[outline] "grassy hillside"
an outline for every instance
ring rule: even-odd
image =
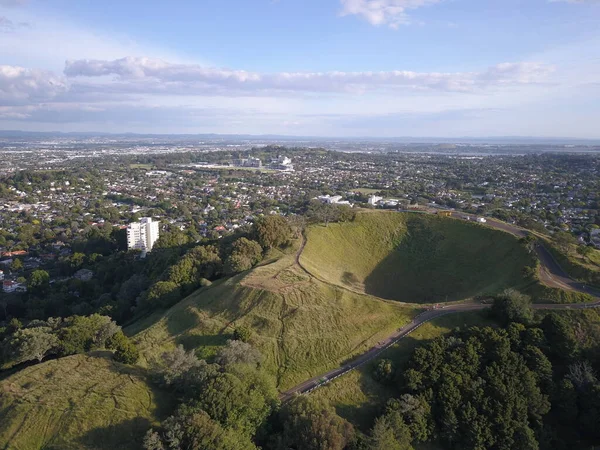
[[[551,240],[546,239],[546,246],[564,271],[565,271],[573,278],[581,281],[589,285],[600,287],[600,251],[594,249],[589,257],[584,259],[576,253],[574,245],[567,254],[563,253]]]
[[[364,212],[358,214],[354,222],[311,227],[307,232],[308,241],[301,258],[302,265],[309,271],[325,281],[379,297],[406,302],[423,303],[458,300],[497,292],[507,287],[521,287],[524,282],[522,274],[523,267],[533,262],[516,237],[472,223],[434,216],[385,212]]]
[[[371,362],[315,391],[311,395],[325,399],[336,408],[338,414],[366,432],[370,429],[373,424],[374,418],[378,416],[388,399],[397,396],[398,392],[391,386],[385,386],[375,381],[371,375],[375,362]],[[391,359],[395,361],[407,360],[417,346],[444,334],[448,333],[457,327],[486,326],[493,323],[481,312],[470,312],[468,313],[454,314],[438,318],[421,326],[408,337],[401,340],[381,355],[379,359]]]
[[[157,321],[146,328],[147,324],[140,324],[127,330],[139,347],[145,360],[149,363],[159,357],[162,352],[179,344],[195,349],[200,357],[209,357],[231,337],[236,326],[250,326],[254,332],[252,343],[260,349],[265,358],[264,366],[277,376],[278,387],[283,390],[311,377],[337,366],[345,360],[364,351],[381,339],[411,320],[416,311],[393,302],[385,301],[365,295],[356,294],[318,281],[294,265],[294,255],[288,255],[273,263],[198,291],[172,308]]]
[[[0,447],[20,450],[41,449],[139,449],[140,439],[151,424],[158,421],[161,415],[157,405],[168,406],[167,396],[149,387],[144,370],[119,364],[103,357],[77,355],[44,363],[26,368],[0,382]]]

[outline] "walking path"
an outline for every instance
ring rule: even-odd
[[[475,303],[464,303],[462,304],[449,304],[437,309],[428,310],[418,315],[408,324],[402,327],[372,348],[345,365],[305,381],[282,393],[280,397],[283,402],[291,399],[294,395],[308,393],[314,390],[378,357],[381,353],[428,321],[448,314],[482,310],[491,306],[487,304]],[[540,279],[549,286],[567,290],[582,292],[596,297],[597,301],[592,303],[566,304],[534,304],[532,308],[543,310],[562,310],[596,308],[600,307],[600,291],[586,286],[570,278],[563,270],[546,248],[538,244],[535,249],[540,261]],[[528,236],[529,232],[523,229],[500,221],[490,220],[485,225],[522,237]],[[307,240],[303,238],[302,244],[296,255],[296,263],[305,270],[300,263],[300,256]],[[459,219],[468,219],[468,215],[455,212],[452,216]]]

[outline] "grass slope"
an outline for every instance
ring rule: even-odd
[[[160,420],[158,404],[166,406],[168,401],[165,395],[150,388],[143,369],[122,365],[104,357],[77,355],[47,362],[26,368],[0,381],[0,447],[18,450],[43,449],[126,449],[139,448],[142,437],[151,424]]]
[[[374,419],[380,414],[387,400],[399,395],[395,387],[382,385],[374,380],[371,375],[376,360],[338,379],[315,391],[311,395],[325,399],[336,408],[339,415],[345,418],[366,433],[372,426]],[[394,361],[407,361],[417,346],[451,331],[457,327],[485,326],[493,324],[482,312],[470,312],[450,315],[435,319],[425,324],[384,352],[378,359],[390,359]]]
[[[584,283],[600,288],[600,251],[593,249],[591,255],[587,258],[583,258],[577,254],[574,245],[567,254],[562,251],[550,240],[546,239],[546,246],[563,270],[567,272],[571,277]]]
[[[531,258],[515,238],[508,234],[472,223],[436,216],[386,212],[361,212],[353,222],[310,227],[307,234],[308,241],[301,258],[301,264],[318,277],[328,282],[383,298],[407,302],[424,303],[456,300],[495,293],[507,287],[521,287],[524,283],[522,268],[532,262]]]
[[[265,368],[276,375],[279,389],[284,390],[306,379],[338,366],[345,360],[364,351],[381,339],[411,320],[417,311],[399,304],[351,292],[316,280],[294,265],[294,255],[288,255],[275,262],[198,291],[172,308],[155,323],[144,329],[146,323],[127,330],[137,344],[147,362],[152,362],[164,351],[180,344],[189,349],[196,349],[200,357],[209,357],[230,338],[236,326],[248,326],[255,332],[251,342],[265,355]]]

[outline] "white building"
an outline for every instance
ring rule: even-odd
[[[271,160],[270,168],[275,170],[282,171],[290,172],[294,171],[294,168],[292,164],[292,160],[288,157],[282,156],[277,157],[279,158]]]
[[[0,272],[0,281],[4,280],[4,273],[1,269]]]
[[[159,237],[159,222],[154,222],[151,218],[145,217],[147,218],[141,218],[139,222],[131,223],[127,228],[127,239],[128,249],[135,249],[140,250],[144,253],[151,251],[154,244]]]
[[[374,196],[370,196],[368,200],[368,204],[375,206],[376,205],[382,200],[383,200],[383,197],[381,197],[373,195]]]
[[[341,201],[342,197],[343,196],[338,196],[323,195],[316,198],[323,203],[333,204],[337,204]]]

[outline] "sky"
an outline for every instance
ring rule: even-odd
[[[161,133],[268,134],[339,137],[470,137],[515,136],[600,138],[600,0],[173,0],[0,0],[0,130]]]

